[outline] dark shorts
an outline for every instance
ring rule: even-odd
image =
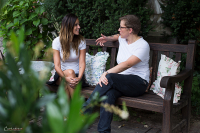
[[[51,85],[58,86],[56,83],[56,82],[59,78],[60,76],[56,73],[58,72],[55,72],[54,79],[54,81],[47,81],[46,84]],[[82,86],[83,87],[87,87],[90,86],[86,83],[85,79],[85,75],[83,75],[81,80]],[[78,77],[78,74],[76,74],[76,77]]]

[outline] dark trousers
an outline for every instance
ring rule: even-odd
[[[104,85],[102,82],[102,87],[99,85],[96,86],[93,92],[90,97],[85,103],[83,106],[84,107],[85,107],[90,103],[91,99],[95,92],[99,92],[100,96],[107,96],[107,99],[103,102],[106,103],[107,103],[111,105],[115,104],[115,101],[121,96],[136,97],[141,95],[144,94],[145,91],[148,85],[148,82],[145,80],[136,75],[125,75],[113,73],[109,73],[111,74],[107,74],[106,76],[108,80],[108,85]],[[105,110],[102,106],[100,109],[100,118],[98,126],[98,131],[101,133],[110,133],[111,131],[111,123],[113,116],[113,114],[109,112],[105,111]],[[85,113],[90,113],[91,109],[87,109]]]

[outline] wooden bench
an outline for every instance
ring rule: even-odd
[[[162,78],[160,83],[161,87],[166,88],[164,99],[154,93],[150,91],[141,96],[137,97],[120,97],[116,102],[116,104],[121,105],[124,100],[129,108],[130,107],[141,109],[158,112],[163,114],[162,127],[162,133],[168,133],[177,132],[183,129],[188,132],[190,126],[191,104],[191,93],[193,74],[195,56],[195,52],[196,42],[194,41],[188,41],[188,45],[180,44],[175,44],[153,43],[149,43],[151,51],[150,67],[153,67],[151,79],[151,83],[155,81],[157,74],[158,65],[160,53],[164,54],[169,57],[169,55],[173,52],[175,56],[175,61],[181,60],[181,56],[185,53],[187,54],[186,59],[185,69],[177,75],[173,76],[167,76]],[[102,51],[110,51],[110,68],[114,67],[116,63],[116,57],[117,51],[119,44],[118,42],[106,42],[102,48]],[[175,82],[180,82],[184,80],[183,92],[181,96],[181,100],[177,103],[173,105],[173,99],[175,87]],[[87,47],[86,49],[87,53],[90,49],[94,55],[98,52],[98,47],[92,47],[96,44],[94,39],[86,39]],[[180,110],[182,111],[182,119],[172,130],[172,114],[173,114]],[[85,87],[87,88],[82,88],[82,92],[81,92],[84,97],[88,98],[93,91],[94,87]],[[55,87],[49,86],[50,89],[56,92],[57,88]]]

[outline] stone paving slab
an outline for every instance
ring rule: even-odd
[[[149,111],[139,110],[132,110],[132,115],[130,114],[130,118],[127,120],[123,120],[119,121],[113,120],[111,124],[111,133],[161,133],[162,121],[162,114],[160,113],[156,113]],[[200,133],[200,118],[192,116],[190,125],[191,123],[190,129],[188,133]],[[97,129],[99,118],[97,118],[87,131],[87,133],[98,133]],[[173,114],[172,129],[180,120],[180,116],[182,115],[176,114],[174,116]],[[183,128],[182,131],[184,132],[177,132],[179,133],[183,133],[185,132]],[[135,111],[136,115],[133,115],[133,112]],[[140,121],[136,120],[140,117]]]
[[[112,128],[111,132],[114,133],[159,133],[162,131],[158,128],[146,127],[144,125],[137,122],[128,122],[129,124],[128,123],[127,125],[127,121],[113,121],[111,125],[111,130]],[[97,129],[99,117],[91,126],[87,131],[87,133],[98,133]]]

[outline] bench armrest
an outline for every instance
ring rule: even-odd
[[[182,71],[176,75],[172,76],[168,76],[162,77],[160,84],[161,87],[164,88],[168,88],[168,86],[172,83],[180,82],[184,80],[190,76],[192,75],[192,70],[190,69],[186,69]]]

